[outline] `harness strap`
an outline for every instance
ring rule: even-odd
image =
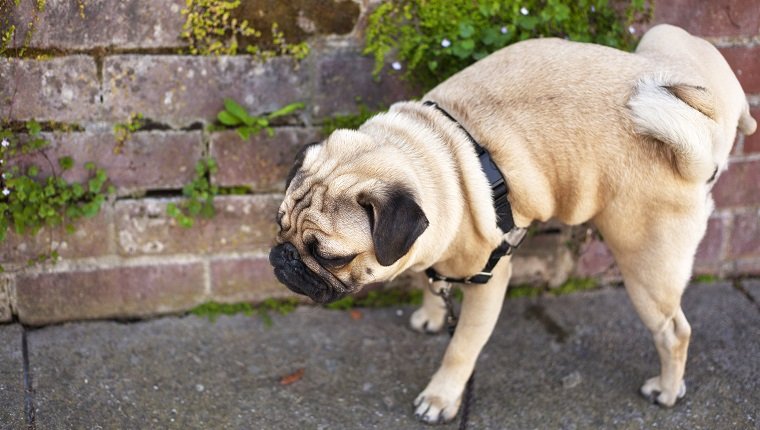
[[[491,187],[495,210],[497,218],[497,226],[506,234],[506,238],[497,248],[493,250],[484,268],[476,274],[463,278],[451,278],[440,274],[431,267],[426,270],[426,275],[433,281],[444,281],[452,283],[479,284],[485,284],[491,279],[493,269],[501,258],[512,253],[513,249],[519,246],[527,230],[516,226],[514,222],[511,205],[508,199],[509,189],[505,178],[493,160],[489,152],[479,144],[473,137],[455,118],[433,101],[424,101],[423,106],[432,106],[458,126],[465,134],[474,147],[483,171],[487,178]]]

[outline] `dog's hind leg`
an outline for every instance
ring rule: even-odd
[[[673,217],[653,210],[649,221],[633,228],[615,228],[616,224],[597,223],[605,239],[616,258],[624,279],[627,292],[644,324],[651,331],[660,360],[661,373],[645,382],[641,389],[643,395],[663,406],[670,407],[685,394],[684,374],[691,329],[681,308],[681,296],[690,278],[694,256],[699,242],[705,230],[706,217],[701,215],[689,217]],[[630,223],[630,217],[623,222]]]

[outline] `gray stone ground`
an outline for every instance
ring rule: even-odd
[[[362,319],[354,320],[348,313],[303,306],[287,316],[275,316],[269,328],[256,316],[221,317],[215,322],[193,316],[170,317],[134,323],[104,322],[74,323],[26,331],[34,426],[38,429],[404,429],[430,428],[413,420],[411,402],[433,372],[447,343],[447,336],[421,336],[406,327],[412,307],[361,311]],[[670,411],[651,405],[636,393],[640,384],[658,370],[654,346],[620,287],[564,296],[507,300],[499,325],[478,364],[470,429],[760,429],[760,308],[755,300],[760,299],[760,281],[743,281],[740,289],[724,283],[690,286],[684,298],[684,309],[694,328],[687,370],[688,396]],[[0,429],[24,429],[29,423],[24,408],[22,326],[0,325]],[[282,386],[281,378],[304,368],[302,379]],[[456,428],[456,423],[439,428]]]

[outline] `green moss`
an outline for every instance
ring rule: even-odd
[[[391,289],[374,290],[369,292],[363,296],[348,296],[324,306],[332,310],[345,310],[355,308],[382,308],[403,305],[420,305],[422,302],[422,291],[418,289],[390,288]]]
[[[516,285],[514,286],[509,286],[507,292],[507,297],[510,298],[535,297],[541,295],[544,289],[535,286],[529,285]]]
[[[240,0],[187,0],[187,7],[180,12],[187,17],[181,35],[188,43],[188,52],[193,55],[238,55],[243,39],[250,40],[256,40],[262,37],[262,33],[250,25],[248,20],[236,18],[235,12],[240,6]],[[283,32],[279,30],[278,24],[274,21],[269,29],[271,34],[270,48],[264,49],[255,44],[247,43],[243,51],[264,60],[278,55],[289,55],[299,60],[304,58],[309,52],[309,46],[304,42],[292,44],[287,42]]]
[[[272,320],[270,316],[270,312],[274,312],[285,315],[296,309],[298,302],[293,299],[284,299],[280,300],[274,299],[268,299],[256,305],[247,302],[230,304],[214,302],[209,302],[199,305],[188,312],[199,317],[207,318],[213,322],[221,316],[225,315],[229,316],[238,314],[242,314],[247,316],[258,315],[263,321],[266,326],[272,326]]]
[[[634,38],[627,28],[634,17],[646,10],[645,0],[632,0],[625,11],[619,11],[605,0],[483,0],[475,2],[470,0],[392,0],[382,4],[370,15],[366,35],[365,53],[373,55],[375,59],[375,74],[380,73],[389,57],[397,59],[403,75],[425,87],[430,88],[468,65],[509,44],[530,38],[546,36],[561,37],[576,41],[597,43],[624,49],[632,49]]]
[[[715,275],[711,274],[703,274],[699,275],[696,275],[692,278],[692,282],[697,283],[713,283],[719,280],[719,277]]]
[[[570,278],[562,285],[556,288],[549,289],[550,293],[556,296],[594,289],[598,287],[598,284],[596,280],[592,278]]]

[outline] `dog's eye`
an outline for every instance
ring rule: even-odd
[[[335,269],[342,268],[353,260],[356,256],[356,254],[346,256],[338,257],[329,257],[321,255],[317,249],[313,254],[315,258],[323,267]]]

